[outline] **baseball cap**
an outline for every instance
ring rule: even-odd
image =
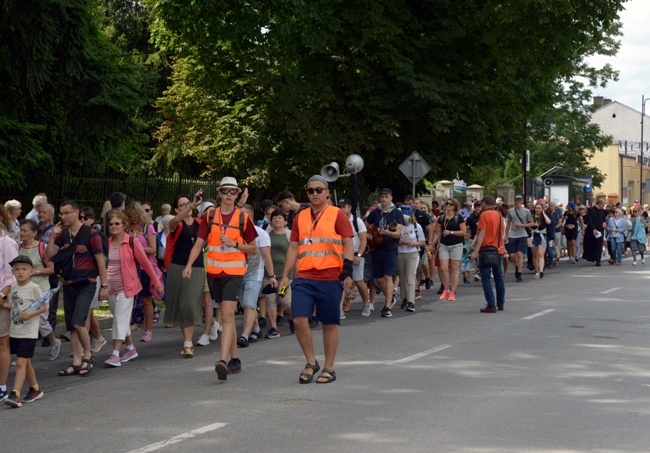
[[[348,205],[352,205],[352,203],[349,199],[345,198],[340,198],[338,201],[338,205],[341,206]]]
[[[12,267],[16,264],[23,263],[28,264],[33,267],[33,263],[29,256],[23,255],[18,255],[9,263]]]
[[[392,195],[392,190],[389,188],[382,188],[380,194],[388,194]]]
[[[524,200],[523,199],[523,195],[519,194],[518,193],[515,197],[515,200],[520,199]]]
[[[479,206],[483,206],[482,205],[480,200],[476,200],[474,203],[475,208],[476,207]]]
[[[405,216],[409,216],[409,217],[413,215],[413,210],[411,206],[409,205],[402,205],[400,208],[400,209]]]

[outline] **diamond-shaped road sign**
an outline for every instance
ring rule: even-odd
[[[432,169],[428,164],[416,150],[399,166],[400,171],[411,181],[414,186],[416,184]]]

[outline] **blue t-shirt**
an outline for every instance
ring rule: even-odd
[[[547,214],[550,220],[551,220],[551,224],[547,226],[547,233],[552,239],[555,236],[557,228],[556,226],[558,222],[562,215],[562,213],[557,209],[552,213],[548,211],[547,210]]]
[[[380,228],[387,228],[391,223],[395,222],[398,224],[404,225],[404,216],[401,210],[395,207],[392,211],[385,213],[379,207],[369,214],[367,220],[368,224],[376,226]],[[393,238],[384,234],[382,244],[377,248],[384,250],[397,250],[399,244],[400,238]]]

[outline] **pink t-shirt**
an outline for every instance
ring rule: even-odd
[[[143,247],[150,247],[147,238],[150,236],[156,236],[156,233],[153,224],[149,223],[147,226],[146,236],[143,231],[137,231],[133,232],[134,238],[141,243]],[[157,262],[155,254],[151,254],[147,253],[147,257],[150,263],[157,266]]]
[[[120,263],[120,254],[119,247],[109,247],[109,256],[108,254],[109,261],[107,271],[107,279],[109,295],[115,295],[124,290],[123,280]]]

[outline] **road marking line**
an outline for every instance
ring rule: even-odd
[[[214,424],[208,425],[170,438],[164,441],[159,442],[128,452],[129,453],[147,453],[152,452],[197,436],[197,435],[202,434],[218,429],[227,425],[226,423],[216,423]]]
[[[607,294],[618,290],[622,288],[619,287],[615,287],[604,291],[600,292],[600,294]]]
[[[435,348],[413,355],[396,361],[388,362],[387,365],[396,365],[405,363],[413,361],[426,356],[443,350],[452,346],[450,345],[442,345]]]
[[[542,316],[549,313],[553,311],[555,311],[555,309],[548,309],[543,311],[526,317],[520,319],[525,320],[529,320],[537,317]]]

